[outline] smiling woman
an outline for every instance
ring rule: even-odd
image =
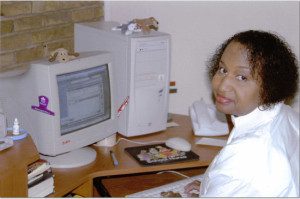
[[[255,80],[259,85],[260,104],[265,109],[270,108],[276,103],[294,98],[297,91],[298,83],[298,72],[297,61],[294,54],[291,50],[286,42],[278,36],[274,34],[260,31],[247,31],[235,35],[222,44],[210,61],[209,74],[211,79],[213,79],[219,69],[220,70],[225,61],[239,61],[240,66],[248,67],[250,70],[251,79]],[[244,77],[240,76],[236,78],[246,78]]]
[[[249,30],[245,32],[238,33],[223,43],[211,60],[209,71],[217,109],[222,112],[230,115],[234,125],[226,145],[215,158],[205,173],[205,177],[200,186],[196,186],[198,182],[192,183],[185,188],[188,193],[194,189],[200,189],[200,196],[206,197],[299,197],[299,114],[283,103],[294,96],[297,90],[298,78],[298,70],[296,58],[286,43],[276,35],[266,32]]]
[[[260,100],[259,92],[260,88],[260,84],[256,77],[253,77],[251,71],[251,67],[248,61],[247,56],[247,50],[243,46],[243,45],[237,42],[231,42],[227,47],[224,52],[222,56],[220,61],[218,70],[213,77],[212,82],[213,90],[215,98],[216,106],[218,110],[226,114],[237,115],[244,115],[250,112],[259,106]]]

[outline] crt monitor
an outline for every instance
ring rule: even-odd
[[[8,122],[8,126],[12,126],[13,118],[18,118],[21,128],[25,129],[30,134],[34,141],[40,154],[45,158],[49,160],[53,167],[60,168],[81,166],[93,161],[96,156],[96,152],[91,148],[86,146],[111,136],[117,132],[116,113],[116,84],[113,71],[111,54],[107,52],[101,52],[81,52],[79,57],[74,60],[65,63],[51,62],[46,60],[33,62],[28,71],[23,74],[17,76],[4,78],[0,79],[0,98],[4,105],[4,109]]]

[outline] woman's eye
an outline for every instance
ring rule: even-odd
[[[242,75],[238,75],[237,78],[237,79],[242,81],[246,81],[248,79],[246,77]]]
[[[218,70],[220,74],[226,74],[227,72],[227,70],[225,68],[221,67],[220,66]]]

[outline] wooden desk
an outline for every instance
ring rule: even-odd
[[[15,141],[13,146],[0,152],[0,197],[28,197],[27,185],[28,187],[27,172],[27,166],[32,163],[39,159],[39,154],[35,146],[33,141],[30,136],[28,136],[21,140]]]
[[[119,176],[102,177],[101,182],[104,187],[111,197],[125,197],[128,195],[135,193],[153,188],[174,182],[180,180],[184,179],[184,177],[174,173],[168,172],[161,172],[160,174],[156,173],[138,174]],[[192,168],[176,170],[178,172],[187,176],[193,176],[205,173],[207,167],[199,167],[195,168]],[[100,193],[96,189],[94,195],[96,197],[101,197]]]
[[[68,169],[53,169],[55,176],[55,193],[50,195],[49,197],[61,197],[72,191],[87,197],[93,197],[93,177],[109,176],[139,173],[144,173],[157,171],[187,168],[204,167],[209,165],[212,160],[221,148],[219,147],[194,145],[196,138],[192,130],[190,118],[187,116],[177,115],[173,115],[173,120],[181,126],[177,127],[171,127],[164,131],[155,133],[148,135],[135,137],[129,139],[136,141],[142,141],[144,142],[156,140],[161,140],[162,142],[168,138],[178,136],[187,139],[192,145],[192,150],[200,156],[200,160],[188,162],[144,167],[140,166],[134,159],[124,152],[124,148],[139,145],[122,140],[119,144],[113,147],[93,147],[97,152],[97,159],[92,163],[83,167]],[[112,162],[108,151],[113,150],[119,162],[119,166],[115,167]]]

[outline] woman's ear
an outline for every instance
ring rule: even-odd
[[[49,56],[51,57],[47,60],[51,62],[55,61],[58,54],[58,52],[55,52],[53,56]]]

